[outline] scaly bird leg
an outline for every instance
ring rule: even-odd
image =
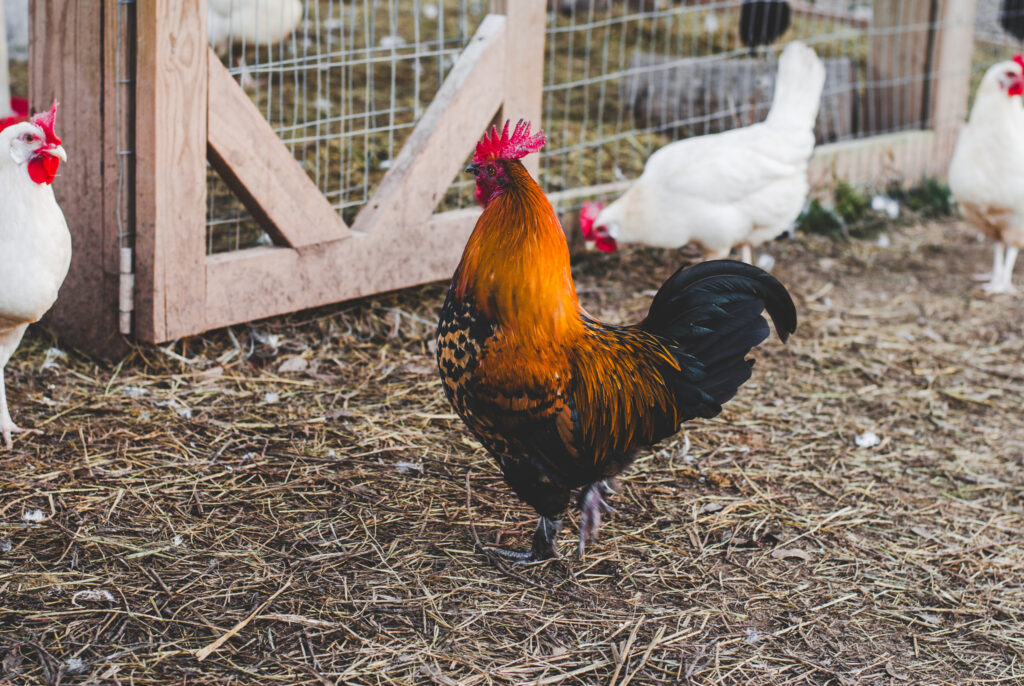
[[[1005,248],[1004,259],[990,282],[983,287],[983,291],[988,294],[1015,294],[1017,291],[1012,284],[1012,272],[1019,250],[1014,247],[1010,246]]]
[[[752,246],[748,243],[744,243],[741,247],[741,258],[744,263],[751,265],[753,265],[753,259]]]
[[[972,279],[979,282],[993,282],[999,279],[1004,262],[1004,248],[1002,243],[996,242],[994,247],[993,266],[991,273],[980,273],[972,275]]]
[[[602,496],[614,494],[614,490],[604,481],[600,481],[587,488],[581,499],[581,521],[580,534],[577,552],[579,558],[583,559],[586,543],[591,540],[596,540],[600,528],[602,515],[614,512],[613,508],[605,502]]]
[[[540,561],[557,557],[556,542],[557,536],[562,527],[562,521],[541,516],[534,535],[532,549],[528,551],[509,550],[492,546],[486,546],[486,549],[494,552],[518,564]]]
[[[9,412],[6,396],[6,391],[4,381],[4,368],[0,366],[0,432],[6,448],[9,449],[13,447],[12,434],[17,433],[29,433],[42,434],[43,431],[22,429],[15,424]]]
[[[1018,247],[1010,246],[1005,249],[1005,259],[1002,270],[1002,278],[1004,283],[1005,291],[1009,293],[1017,293],[1017,289],[1012,284],[1012,274],[1019,251]]]

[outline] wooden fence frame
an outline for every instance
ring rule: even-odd
[[[72,229],[75,250],[71,270],[49,321],[65,340],[88,353],[115,358],[127,348],[128,339],[118,334],[118,296],[122,258],[118,243],[118,128],[133,130],[135,146],[134,340],[159,343],[220,327],[445,278],[452,273],[479,210],[433,213],[482,131],[496,117],[541,122],[546,0],[492,0],[493,13],[482,22],[381,183],[350,226],[346,226],[206,43],[206,1],[150,0],[138,3],[134,112],[115,109],[118,0],[51,0],[32,3],[30,97],[38,110],[58,96],[63,104],[59,128],[71,157],[54,187]],[[931,38],[933,128],[826,146],[818,149],[811,165],[812,186],[840,177],[856,182],[874,180],[883,170],[897,168],[906,177],[943,173],[965,113],[976,0],[937,0],[940,29]],[[266,226],[278,245],[206,255],[206,164],[208,159],[254,215]],[[560,192],[554,201],[622,188],[626,182]],[[875,0],[881,6],[898,0]]]

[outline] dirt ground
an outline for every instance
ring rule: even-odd
[[[578,519],[568,518],[560,560],[514,568],[498,567],[474,542],[525,545],[536,520],[511,496],[482,448],[470,438],[442,396],[431,353],[433,325],[445,291],[440,284],[222,331],[164,348],[142,347],[116,367],[57,352],[47,334],[35,331],[7,369],[15,420],[47,434],[22,436],[0,459],[0,683],[185,684],[269,683],[1024,684],[1024,298],[971,295],[970,274],[989,266],[990,248],[965,226],[952,222],[896,230],[890,247],[803,237],[770,245],[777,275],[793,291],[802,322],[788,346],[773,340],[758,350],[754,376],[718,419],[690,423],[685,433],[644,454],[625,479],[601,538],[581,562],[573,558]],[[597,316],[622,321],[642,316],[650,295],[681,259],[674,251],[633,250],[617,256],[584,255],[575,269],[584,304]],[[869,431],[880,440],[873,448],[856,444]]]

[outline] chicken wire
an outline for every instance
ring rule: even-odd
[[[274,46],[255,45],[229,36],[218,53],[335,209],[350,223],[381,180],[485,15],[487,3],[477,0],[446,0],[438,3],[424,0],[304,0],[303,17],[292,34]],[[208,252],[213,253],[269,242],[269,237],[260,229],[212,169],[208,173]],[[450,190],[445,205],[458,206],[471,200],[470,185],[466,182]],[[252,1],[233,0],[233,6],[252,5]],[[283,0],[258,0],[272,6]]]
[[[613,195],[639,174],[651,152],[671,141],[762,121],[769,108],[777,55],[786,42],[799,39],[812,46],[826,63],[828,75],[816,129],[819,144],[848,141],[933,127],[930,96],[939,73],[935,65],[935,36],[944,26],[938,16],[940,1],[887,3],[896,21],[880,22],[880,6],[869,0],[792,1],[792,25],[780,39],[753,54],[739,41],[740,0],[673,2],[666,0],[549,0],[545,44],[543,122],[549,141],[541,156],[541,185],[566,209],[585,197]],[[229,39],[219,54],[330,202],[349,223],[366,202],[488,9],[485,1],[365,0],[305,0],[303,18],[292,35],[271,48]],[[212,170],[209,175],[208,252],[235,250],[270,241]],[[442,211],[471,204],[471,180],[456,179],[442,203]],[[698,87],[678,91],[680,68]],[[899,168],[886,171],[901,182]],[[933,154],[923,145],[920,155]]]

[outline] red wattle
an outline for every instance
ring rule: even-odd
[[[595,247],[602,252],[610,253],[617,251],[617,243],[615,239],[608,237],[598,237],[595,242]]]
[[[60,163],[59,159],[50,155],[43,154],[30,159],[27,166],[30,177],[34,183],[48,185],[52,183],[57,174]]]

